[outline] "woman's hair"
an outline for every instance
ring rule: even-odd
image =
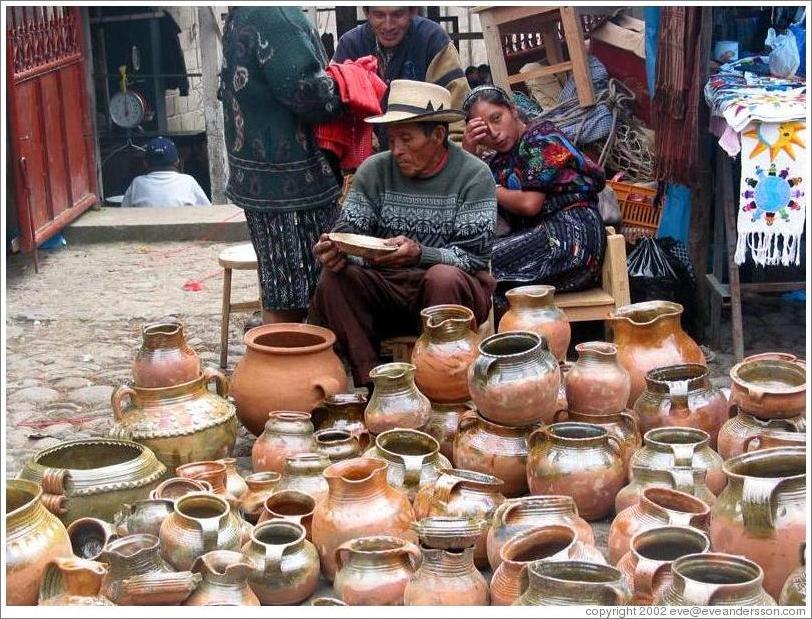
[[[476,102],[483,101],[502,106],[513,110],[515,107],[509,94],[503,89],[494,85],[482,85],[472,89],[465,99],[462,106],[464,112],[466,116],[466,121],[470,119],[470,110]]]

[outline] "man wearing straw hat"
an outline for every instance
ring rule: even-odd
[[[313,248],[323,267],[312,307],[335,334],[352,368],[355,385],[369,385],[369,370],[379,364],[379,346],[381,338],[418,332],[420,309],[439,304],[458,304],[471,308],[479,325],[487,319],[495,282],[488,271],[496,218],[495,184],[486,164],[448,140],[449,124],[460,119],[462,112],[452,108],[449,90],[435,84],[406,80],[392,81],[387,112],[365,120],[385,127],[391,149],[370,157],[358,168],[334,231],[382,237],[395,251],[369,261],[346,255],[324,234]]]

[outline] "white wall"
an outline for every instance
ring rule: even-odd
[[[189,84],[190,88],[188,97],[181,97],[178,90],[167,90],[165,95],[167,115],[167,130],[172,131],[204,131],[206,127],[203,109],[203,89],[201,77],[189,77]],[[178,37],[188,73],[200,73],[202,68],[200,48],[198,37],[200,32],[196,5],[195,6],[163,7],[173,18],[181,29]]]

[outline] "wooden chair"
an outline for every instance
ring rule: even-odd
[[[224,249],[218,256],[218,263],[224,268],[223,288],[220,353],[220,367],[224,369],[227,367],[229,323],[231,313],[240,312],[254,312],[262,309],[261,299],[241,302],[231,302],[231,295],[232,270],[257,270],[257,258],[252,243],[245,243]]]

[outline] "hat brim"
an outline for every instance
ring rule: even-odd
[[[465,116],[463,111],[450,109],[446,110],[433,112],[417,113],[399,110],[394,111],[390,110],[383,114],[366,118],[365,122],[372,124],[386,124],[416,122],[446,122],[451,123],[463,120]]]

